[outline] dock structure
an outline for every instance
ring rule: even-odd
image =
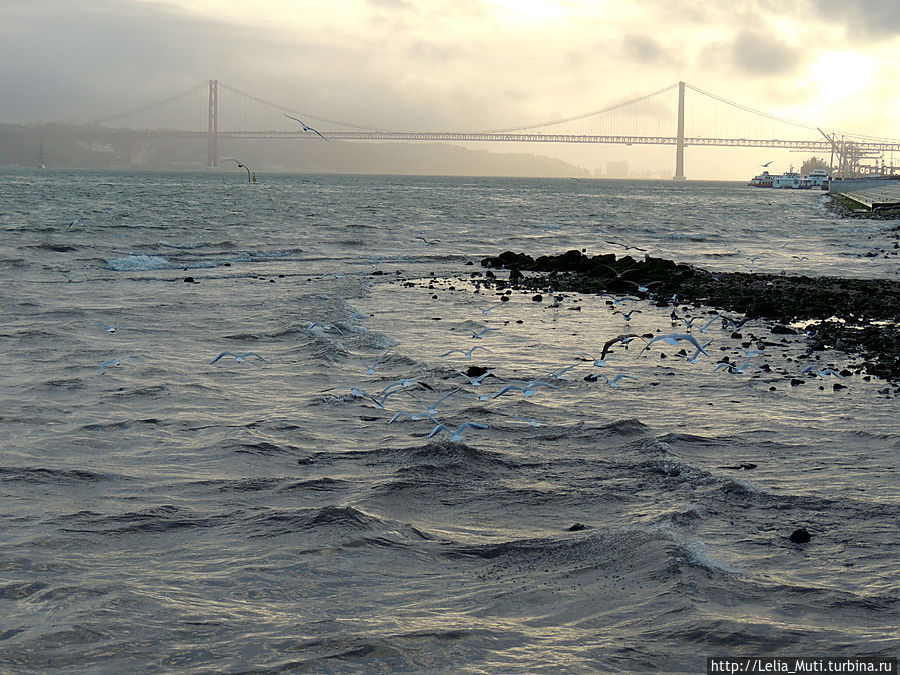
[[[878,179],[832,181],[829,187],[829,193],[852,201],[873,212],[885,210],[900,210],[900,181]]]

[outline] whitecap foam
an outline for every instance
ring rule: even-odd
[[[107,259],[106,262],[109,268],[118,271],[140,271],[164,269],[172,267],[169,260],[160,256],[137,254],[132,254],[125,257],[113,259]]]

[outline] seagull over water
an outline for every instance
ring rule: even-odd
[[[486,315],[495,309],[509,303],[508,301],[504,302],[503,301],[495,303],[486,307],[473,302],[471,300],[467,300],[468,303],[476,307],[480,310],[483,315]]]
[[[404,411],[400,411],[395,414],[388,422],[389,425],[404,417],[409,417],[413,421],[419,421],[426,418],[430,419],[437,424],[437,420],[432,415],[425,413],[412,413]]]
[[[522,416],[513,416],[509,419],[522,421],[528,424],[533,427],[547,426],[547,424],[536,419],[531,418]]]
[[[224,351],[219,354],[208,363],[212,364],[225,357],[228,356],[234,357],[237,362],[240,363],[244,362],[246,358],[253,357],[257,358],[267,363],[271,363],[269,360],[254,352],[251,352],[239,354],[231,353],[233,352]]]
[[[705,345],[701,345],[694,335],[683,333],[671,333],[655,337],[648,342],[637,356],[643,354],[654,342],[663,341],[668,344],[675,345],[682,341],[688,342],[694,345],[698,350],[690,360],[692,361],[701,353],[709,357],[709,353],[705,351]]]
[[[839,379],[843,379],[843,376],[838,372],[830,368],[818,369],[814,366],[808,366],[801,371],[801,374],[805,374],[811,372],[819,378],[824,378],[829,376],[833,376]]]
[[[718,319],[722,317],[721,313],[718,313],[710,319],[700,328],[700,332],[704,333],[708,332],[709,327]]]
[[[378,357],[371,365],[367,367],[367,374],[371,375],[375,375],[375,369],[378,365],[391,351],[390,347]]]
[[[505,386],[492,396],[492,398],[497,398],[510,391],[521,391],[525,397],[529,397],[533,396],[537,387],[557,388],[556,386],[540,380],[532,380],[524,386],[518,385],[507,385]]]
[[[108,360],[102,363],[98,369],[97,373],[100,374],[104,372],[105,368],[113,366],[120,366],[124,362],[132,362],[139,363],[138,359],[132,358],[125,357],[118,359]]]
[[[573,369],[580,364],[576,363],[574,364],[562,367],[548,374],[548,376],[557,379],[561,380],[568,371]]]
[[[478,332],[472,331],[472,335],[473,339],[481,339],[490,332],[500,330],[492,327],[485,327]]]
[[[619,382],[623,379],[628,378],[632,378],[634,376],[623,373],[617,373],[614,377],[610,378],[598,373],[596,378],[604,379],[607,385],[611,387],[615,387],[619,386]]]
[[[457,374],[467,379],[470,385],[474,387],[480,386],[485,378],[492,375],[494,371],[492,370],[486,370],[485,372],[478,376],[474,378],[463,372],[459,371]]]
[[[311,335],[315,335],[314,328],[319,327],[323,332],[331,330],[335,331],[342,336],[344,335],[343,331],[338,327],[334,325],[321,323],[317,322],[310,322],[306,329],[306,332]]]
[[[749,361],[739,365],[728,362],[718,362],[714,368],[714,371],[718,371],[722,369],[726,369],[733,374],[742,374],[748,370],[752,369],[758,372],[763,372],[763,368],[751,363]]]
[[[613,315],[618,314],[622,315],[626,322],[631,320],[632,315],[635,313],[641,313],[641,310],[636,309],[632,309],[627,312],[622,312],[624,311],[617,310],[612,313]]]
[[[750,318],[746,317],[740,320],[733,320],[723,316],[722,321],[723,328],[728,328],[729,326],[732,331],[737,331],[741,329],[745,324],[751,320]]]
[[[477,345],[468,350],[456,349],[450,350],[440,355],[440,357],[445,357],[451,354],[458,352],[464,355],[467,359],[471,359],[474,352],[480,349],[486,351],[490,353],[492,351],[485,347],[479,346],[481,345]]]
[[[319,131],[311,127],[310,127],[301,120],[295,117],[283,113],[284,116],[297,122],[301,125],[303,131],[307,132],[311,131],[320,136],[323,140],[328,141]]]
[[[603,361],[613,345],[620,342],[627,346],[632,340],[641,336],[637,334],[621,334],[611,339],[605,343],[601,352],[600,360]]]
[[[116,325],[109,325],[99,321],[96,324],[104,328],[107,332],[112,333],[116,332],[120,326]]]
[[[428,438],[432,437],[443,431],[445,431],[451,434],[451,441],[454,442],[462,440],[462,433],[466,428],[481,429],[487,429],[486,425],[479,423],[467,421],[461,424],[457,429],[453,430],[443,424],[439,424],[429,433]]]

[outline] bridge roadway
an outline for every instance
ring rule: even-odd
[[[490,142],[616,144],[625,145],[678,145],[677,136],[641,136],[529,133],[445,132],[351,131],[322,131],[323,136],[330,140],[355,141],[366,140],[440,142]],[[779,148],[824,153],[832,151],[832,145],[826,140],[800,140],[694,137],[684,137],[684,146],[754,147],[763,148]],[[229,131],[219,130],[215,135],[220,139],[270,139],[309,140],[322,141],[316,134],[299,131]],[[91,128],[91,133],[106,133],[120,136],[158,138],[208,139],[209,131],[147,130],[134,130]],[[858,143],[854,146],[864,152],[900,152],[900,143],[870,142]]]

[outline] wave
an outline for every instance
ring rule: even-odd
[[[253,537],[267,537],[284,535],[300,531],[323,530],[329,534],[341,535],[350,532],[375,532],[385,525],[383,520],[349,506],[326,506],[318,509],[270,509],[265,513],[251,517],[248,522],[254,530]]]
[[[169,260],[160,256],[140,254],[132,254],[121,258],[111,259],[104,260],[109,268],[116,271],[147,271],[173,268]]]
[[[195,250],[205,248],[218,248],[231,249],[235,247],[235,244],[229,240],[225,240],[220,242],[200,242],[188,244],[171,243],[166,241],[160,241],[159,245],[166,248],[170,248],[180,250]]]
[[[122,477],[110,474],[78,469],[70,469],[66,470],[35,467],[0,467],[0,481],[35,483],[47,483],[98,482]]]
[[[278,492],[299,491],[321,491],[325,492],[336,491],[350,486],[352,484],[347,481],[334,479],[326,477],[311,479],[292,483],[282,486]]]
[[[101,515],[91,512],[82,512],[72,515],[64,515],[59,517],[62,532],[91,533],[106,535],[151,534],[165,533],[178,530],[215,527],[230,519],[228,515],[197,515],[186,509],[170,505],[163,505],[139,511],[110,515]]]

